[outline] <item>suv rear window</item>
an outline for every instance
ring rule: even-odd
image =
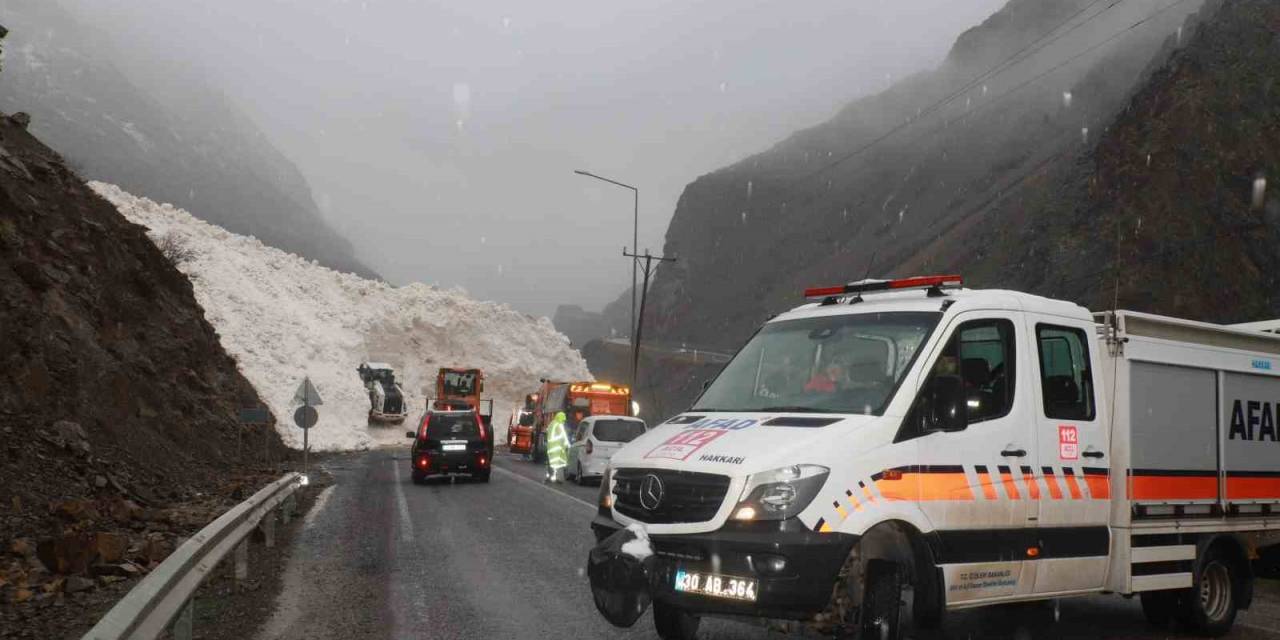
[[[474,415],[469,413],[463,414],[432,414],[429,420],[427,438],[434,440],[477,438],[479,436],[479,432]]]
[[[627,420],[598,420],[594,423],[593,435],[598,440],[606,442],[629,442],[645,433],[645,426],[642,422]]]

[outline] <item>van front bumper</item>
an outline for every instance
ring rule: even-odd
[[[761,522],[731,522],[714,532],[682,535],[651,535],[650,539],[656,558],[650,581],[652,598],[697,614],[718,614],[801,620],[808,619],[827,608],[840,569],[858,538],[853,534],[813,532],[794,517],[783,521]],[[758,581],[756,602],[745,602],[674,591],[675,573],[681,569],[720,575],[753,578]],[[599,513],[590,525],[599,542],[623,527],[607,515]],[[768,564],[776,564],[779,557],[784,563],[782,570],[771,569]]]

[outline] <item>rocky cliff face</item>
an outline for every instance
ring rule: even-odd
[[[941,68],[905,79],[886,92],[849,105],[828,122],[795,135],[766,152],[694,180],[680,197],[663,252],[681,259],[660,272],[651,293],[645,333],[661,340],[736,348],[766,317],[799,304],[802,288],[878,276],[959,270],[972,286],[1012,286],[1095,304],[1113,299],[1113,287],[1097,272],[1119,263],[1133,285],[1122,285],[1120,305],[1214,319],[1243,319],[1276,307],[1259,293],[1249,302],[1232,293],[1232,303],[1192,294],[1235,267],[1257,274],[1270,263],[1261,239],[1237,242],[1237,262],[1167,260],[1158,268],[1143,260],[1171,245],[1223,227],[1224,205],[1249,196],[1253,176],[1268,166],[1263,148],[1275,114],[1263,106],[1277,69],[1266,20],[1252,27],[1252,39],[1237,43],[1219,32],[1251,12],[1268,12],[1267,2],[1232,1],[1217,15],[1218,1],[1193,15],[1198,3],[1123,3],[1131,14],[1099,13],[1099,3],[1012,0],[997,15],[961,36]],[[1185,286],[1159,287],[1137,281],[1138,274],[1185,281]],[[1264,289],[1264,282],[1233,276],[1230,287]],[[1018,54],[1022,59],[985,79],[982,73]],[[1192,151],[1192,144],[1202,144],[1212,159]],[[1202,29],[1201,14],[1218,16]],[[1203,176],[1192,182],[1179,182],[1179,175]]]
[[[244,497],[285,453],[273,427],[240,427],[237,409],[258,405],[258,396],[223,349],[193,295],[190,281],[175,269],[138,226],[130,223],[82,182],[61,159],[24,129],[25,118],[0,116],[0,460],[0,628],[20,630],[28,637],[73,637],[110,601],[81,599],[95,589],[146,571],[213,515]],[[68,616],[68,599],[84,616]]]
[[[166,85],[172,88],[163,94],[148,94],[116,61],[120,56],[109,34],[82,23],[52,0],[0,0],[0,13],[10,31],[5,73],[0,78],[0,110],[29,112],[34,117],[30,129],[61,154],[85,177],[117,184],[132,192],[201,213],[207,220],[238,233],[256,236],[267,244],[313,259],[331,268],[372,278],[377,276],[355,258],[351,244],[337,234],[322,220],[307,183],[294,165],[269,143],[255,125],[196,71],[157,61],[136,73],[165,74],[164,81],[149,86]]]

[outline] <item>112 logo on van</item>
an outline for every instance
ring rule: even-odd
[[[645,458],[667,458],[677,460],[685,460],[697,451],[718,438],[725,435],[728,431],[713,429],[695,429],[681,431],[665,441],[646,454]]]
[[[1058,428],[1059,442],[1059,449],[1060,459],[1065,460],[1077,460],[1079,456],[1078,430],[1076,426],[1066,425],[1060,425]]]

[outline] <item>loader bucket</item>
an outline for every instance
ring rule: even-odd
[[[651,602],[650,578],[654,560],[651,556],[642,561],[622,551],[623,545],[637,537],[633,532],[623,529],[606,538],[589,552],[587,570],[594,602],[601,615],[615,627],[630,628],[649,607]]]

